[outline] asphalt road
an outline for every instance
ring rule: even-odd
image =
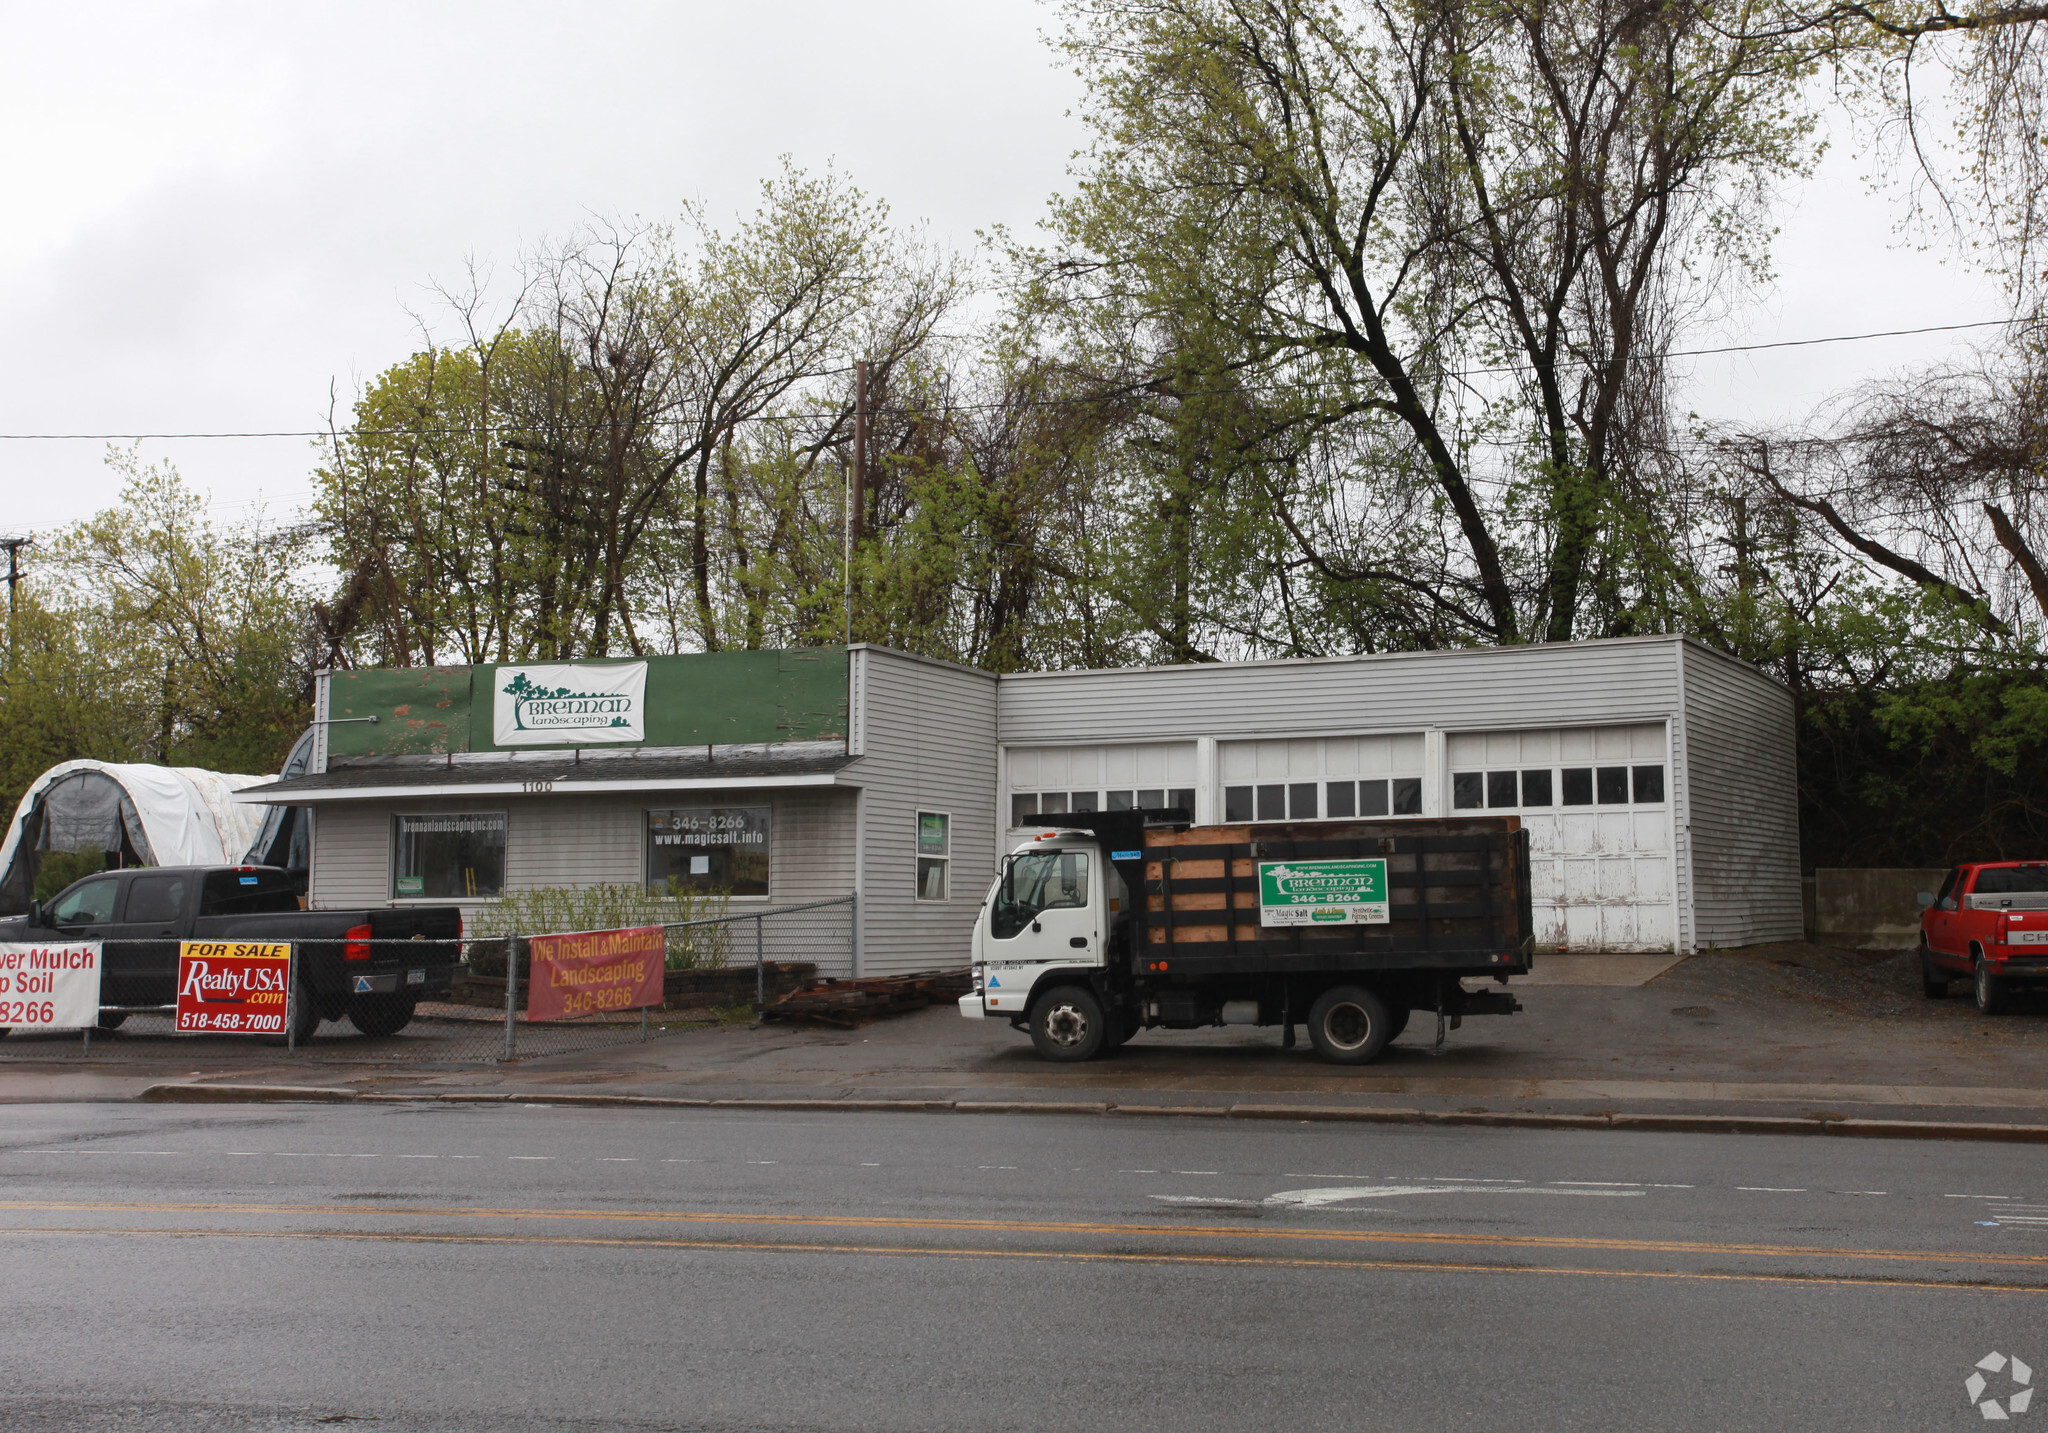
[[[17,1433],[54,1429],[781,1429],[1934,1429],[1983,1425],[1964,1381],[1994,1351],[2048,1372],[2048,1161],[2028,1146],[1471,1130],[1064,1116],[811,1115],[384,1104],[380,1106],[10,1106],[0,1131],[0,1426]],[[2002,1362],[1980,1396],[2007,1398],[2021,1387]]]

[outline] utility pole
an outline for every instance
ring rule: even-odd
[[[6,549],[8,562],[7,578],[8,592],[7,669],[10,679],[14,675],[17,638],[17,590],[21,575],[18,555],[21,548],[31,542],[31,537],[16,537],[0,538],[0,545]]]
[[[869,363],[863,359],[855,364],[856,383],[853,454],[849,493],[849,519],[847,529],[847,645],[851,645],[853,632],[854,576],[853,560],[864,528],[866,476],[866,453],[868,430],[868,399]]]

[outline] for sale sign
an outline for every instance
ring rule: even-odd
[[[531,977],[527,1011],[529,1020],[570,1018],[599,1012],[661,1005],[666,945],[662,926],[531,937]]]
[[[1353,859],[1268,862],[1258,862],[1261,920],[1263,926],[1390,923],[1386,860],[1382,859]]]
[[[0,943],[0,1027],[14,1030],[75,1029],[97,1024],[100,1002],[103,947],[98,941],[68,944]]]
[[[182,1033],[281,1034],[285,1032],[291,949],[289,943],[188,941],[181,943],[178,977],[175,1030]]]

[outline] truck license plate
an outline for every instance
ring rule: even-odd
[[[423,968],[407,971],[406,978],[406,985],[423,985],[426,977],[426,972]]]

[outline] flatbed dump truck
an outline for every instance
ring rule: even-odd
[[[1466,988],[1466,979],[1506,980],[1530,970],[1534,951],[1528,834],[1514,817],[1317,821],[1197,827],[1183,809],[1060,814],[1009,854],[978,915],[973,938],[973,988],[959,1001],[963,1017],[1006,1019],[1052,1061],[1083,1061],[1108,1054],[1142,1028],[1184,1029],[1227,1024],[1281,1025],[1286,1046],[1302,1022],[1320,1058],[1362,1065],[1376,1058],[1418,1010],[1437,1014],[1439,1038],[1467,1015],[1513,1013],[1521,1006],[1505,989]]]

